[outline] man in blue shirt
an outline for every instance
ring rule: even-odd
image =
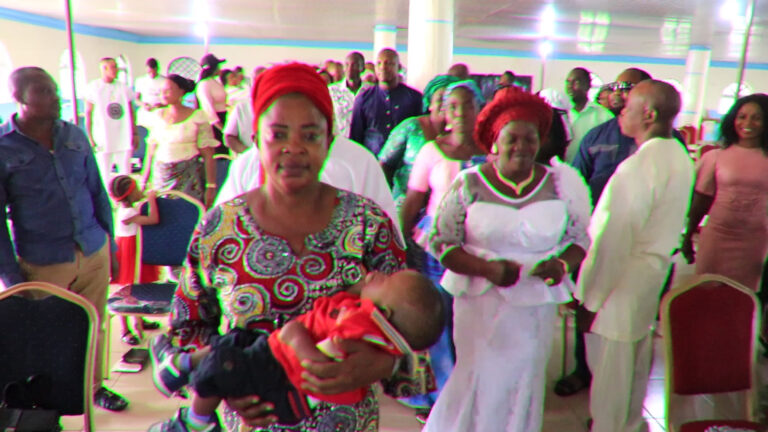
[[[612,111],[616,117],[591,129],[584,137],[573,161],[573,166],[579,170],[591,189],[593,204],[597,202],[606,184],[618,165],[635,151],[637,147],[633,139],[622,134],[618,122],[618,117],[625,104],[628,93],[639,82],[651,78],[650,74],[640,69],[630,68],[619,74],[615,82],[610,84],[613,91],[610,98]]]
[[[67,289],[93,302],[100,318],[104,321],[110,266],[109,238],[113,232],[111,206],[105,190],[87,136],[77,126],[60,120],[60,103],[57,86],[49,74],[39,67],[23,67],[14,71],[10,78],[11,91],[19,109],[0,129],[0,214],[13,225],[13,240],[5,224],[0,229],[0,278],[6,287],[25,281],[45,281]],[[125,399],[102,385],[102,359],[104,333],[102,328],[98,331],[94,395],[95,404],[108,410],[121,411],[129,404]]]
[[[364,90],[359,93],[354,103],[349,138],[364,145],[375,155],[380,151],[393,128],[407,118],[423,114],[421,93],[402,83],[398,74],[399,64],[399,57],[396,51],[386,48],[380,51],[377,58],[376,73],[378,80],[378,85]]]
[[[591,129],[583,139],[573,163],[574,167],[579,170],[591,189],[593,204],[596,204],[606,184],[620,163],[636,151],[637,147],[633,139],[622,134],[618,122],[618,117],[624,107],[629,91],[640,81],[651,79],[651,75],[641,69],[629,68],[622,72],[617,78],[616,82],[610,84],[613,91],[610,98],[612,111],[616,117]],[[674,137],[683,144],[684,138],[675,129]]]

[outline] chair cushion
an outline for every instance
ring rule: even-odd
[[[739,430],[759,431],[762,430],[760,424],[752,422],[740,420],[707,420],[703,421],[696,421],[683,424],[680,427],[679,432],[705,432],[709,428],[713,428],[715,431],[718,426],[730,428],[735,428]],[[727,429],[723,429],[722,432],[729,430]]]
[[[108,299],[107,306],[110,311],[114,313],[143,314],[165,314],[170,313],[173,294],[177,286],[177,283],[149,283],[124,286]]]

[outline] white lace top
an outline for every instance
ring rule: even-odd
[[[573,169],[555,159],[538,186],[525,197],[511,198],[495,190],[477,166],[461,172],[441,202],[429,241],[430,251],[437,257],[441,257],[456,247],[463,247],[466,252],[487,259],[510,259],[522,265],[520,281],[508,288],[498,288],[498,292],[509,302],[519,305],[534,305],[569,301],[573,283],[566,277],[559,286],[547,286],[541,279],[527,275],[538,262],[561,252],[573,243],[588,250],[589,240],[587,232],[591,211],[588,189],[582,177]],[[481,295],[495,286],[484,278],[461,275],[447,270],[442,282],[445,288],[454,295]]]
[[[149,142],[157,145],[154,155],[156,161],[164,163],[179,162],[197,156],[200,148],[218,146],[219,142],[214,138],[212,129],[205,113],[198,109],[186,119],[175,123],[167,123],[159,114],[163,110],[156,110],[158,114],[150,126]]]

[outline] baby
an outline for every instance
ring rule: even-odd
[[[438,340],[444,325],[443,304],[439,293],[427,278],[414,271],[404,270],[388,276],[381,273],[369,273],[363,282],[335,295],[315,300],[312,310],[298,317],[270,335],[238,329],[216,339],[210,347],[191,354],[180,354],[166,359],[155,371],[155,385],[168,397],[190,381],[196,393],[190,410],[181,409],[175,418],[149,429],[153,431],[175,430],[173,426],[181,422],[189,431],[208,430],[219,422],[215,412],[222,398],[254,395],[272,403],[280,424],[295,424],[310,414],[309,402],[313,399],[338,404],[353,404],[363,399],[368,387],[333,395],[305,393],[301,389],[302,360],[325,362],[329,357],[341,361],[345,355],[333,341],[341,339],[355,339],[369,342],[391,354],[399,356],[426,349]]]

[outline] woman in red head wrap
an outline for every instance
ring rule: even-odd
[[[514,87],[509,87],[499,91],[478,116],[475,131],[475,142],[496,156],[493,160],[461,172],[441,201],[429,240],[429,250],[447,269],[442,280],[443,287],[454,296],[454,337],[457,359],[453,372],[432,410],[424,430],[430,432],[489,431],[532,432],[541,430],[547,359],[554,333],[558,303],[570,301],[573,284],[568,275],[583,259],[589,241],[587,230],[591,211],[588,189],[576,170],[553,160],[551,168],[534,162],[541,143],[549,129],[552,116],[551,107],[540,98]]]
[[[200,348],[209,345],[218,327],[222,309],[230,329],[275,331],[295,317],[311,309],[315,300],[344,291],[372,270],[391,274],[404,267],[404,253],[390,219],[375,203],[351,192],[336,189],[319,181],[318,174],[328,154],[333,118],[332,103],[325,82],[310,66],[293,63],[273,67],[260,75],[254,84],[252,96],[254,123],[262,169],[266,176],[262,185],[209,211],[192,239],[188,261],[187,277],[176,295],[170,334],[153,341],[153,352],[163,357],[174,356],[162,364],[184,367],[183,354],[175,354],[180,347]],[[279,431],[360,430],[373,431],[377,429],[378,404],[371,387],[363,401],[347,407],[322,402],[312,409],[312,415],[294,426],[272,426],[274,420],[266,408],[269,402],[250,397],[229,400],[229,408],[225,410],[226,429],[237,430],[242,422]],[[364,342],[345,341],[340,348],[348,353],[344,361],[311,362],[305,368],[306,385],[316,393],[334,394],[369,386],[376,381],[391,377],[396,358]],[[194,406],[188,410],[183,408],[172,422],[183,422],[200,417]],[[394,389],[410,391],[408,377],[404,381],[385,386]],[[156,377],[166,388],[163,375],[156,372]]]

